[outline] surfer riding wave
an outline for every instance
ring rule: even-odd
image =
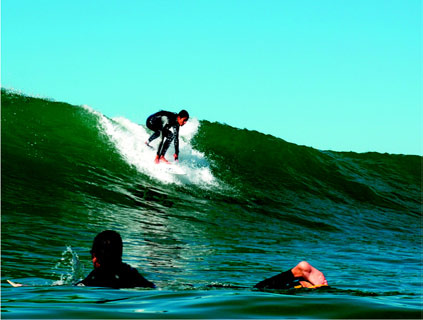
[[[185,125],[189,118],[189,113],[185,110],[181,110],[178,114],[167,111],[160,111],[149,116],[146,122],[146,126],[154,132],[145,143],[147,146],[151,147],[150,143],[161,135],[163,136],[157,150],[155,161],[157,163],[161,162],[170,163],[165,159],[165,155],[172,141],[174,141],[174,145],[175,149],[174,158],[177,162],[179,158],[179,127]]]

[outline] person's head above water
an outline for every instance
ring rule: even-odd
[[[185,110],[181,110],[178,115],[177,120],[180,126],[182,126],[188,121],[189,117],[189,113]]]
[[[121,264],[122,260],[123,245],[121,237],[117,232],[111,230],[107,230],[98,234],[94,239],[91,251],[92,258],[94,267],[97,268],[101,267],[108,268],[112,268]]]

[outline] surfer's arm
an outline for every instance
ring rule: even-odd
[[[15,283],[9,280],[7,280],[8,283],[14,287],[22,287],[23,285],[24,284]]]
[[[270,278],[264,280],[255,285],[255,288],[262,289],[285,289],[302,287],[313,288],[317,288],[323,286],[328,286],[327,280],[322,272],[312,266],[306,261],[302,261],[293,268]]]

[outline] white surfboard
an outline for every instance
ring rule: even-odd
[[[167,166],[165,170],[169,173],[176,175],[186,175],[185,169],[184,171],[181,167],[180,167],[176,165],[165,165]]]

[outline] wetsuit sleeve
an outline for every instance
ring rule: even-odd
[[[177,126],[179,125],[175,126],[173,132],[174,130],[174,142],[175,154],[178,155],[179,155],[179,126]]]
[[[135,268],[131,268],[133,269],[131,270],[133,274],[131,277],[133,280],[133,286],[136,287],[140,287],[153,288],[157,287],[153,283],[144,278]]]
[[[75,285],[76,285],[95,286],[96,285],[93,280],[95,277],[95,270],[92,270],[89,275],[84,279],[76,283]]]
[[[254,286],[254,288],[263,289],[288,289],[292,288],[298,284],[298,281],[302,278],[295,278],[291,270],[288,270],[270,278],[264,280],[258,283]]]

